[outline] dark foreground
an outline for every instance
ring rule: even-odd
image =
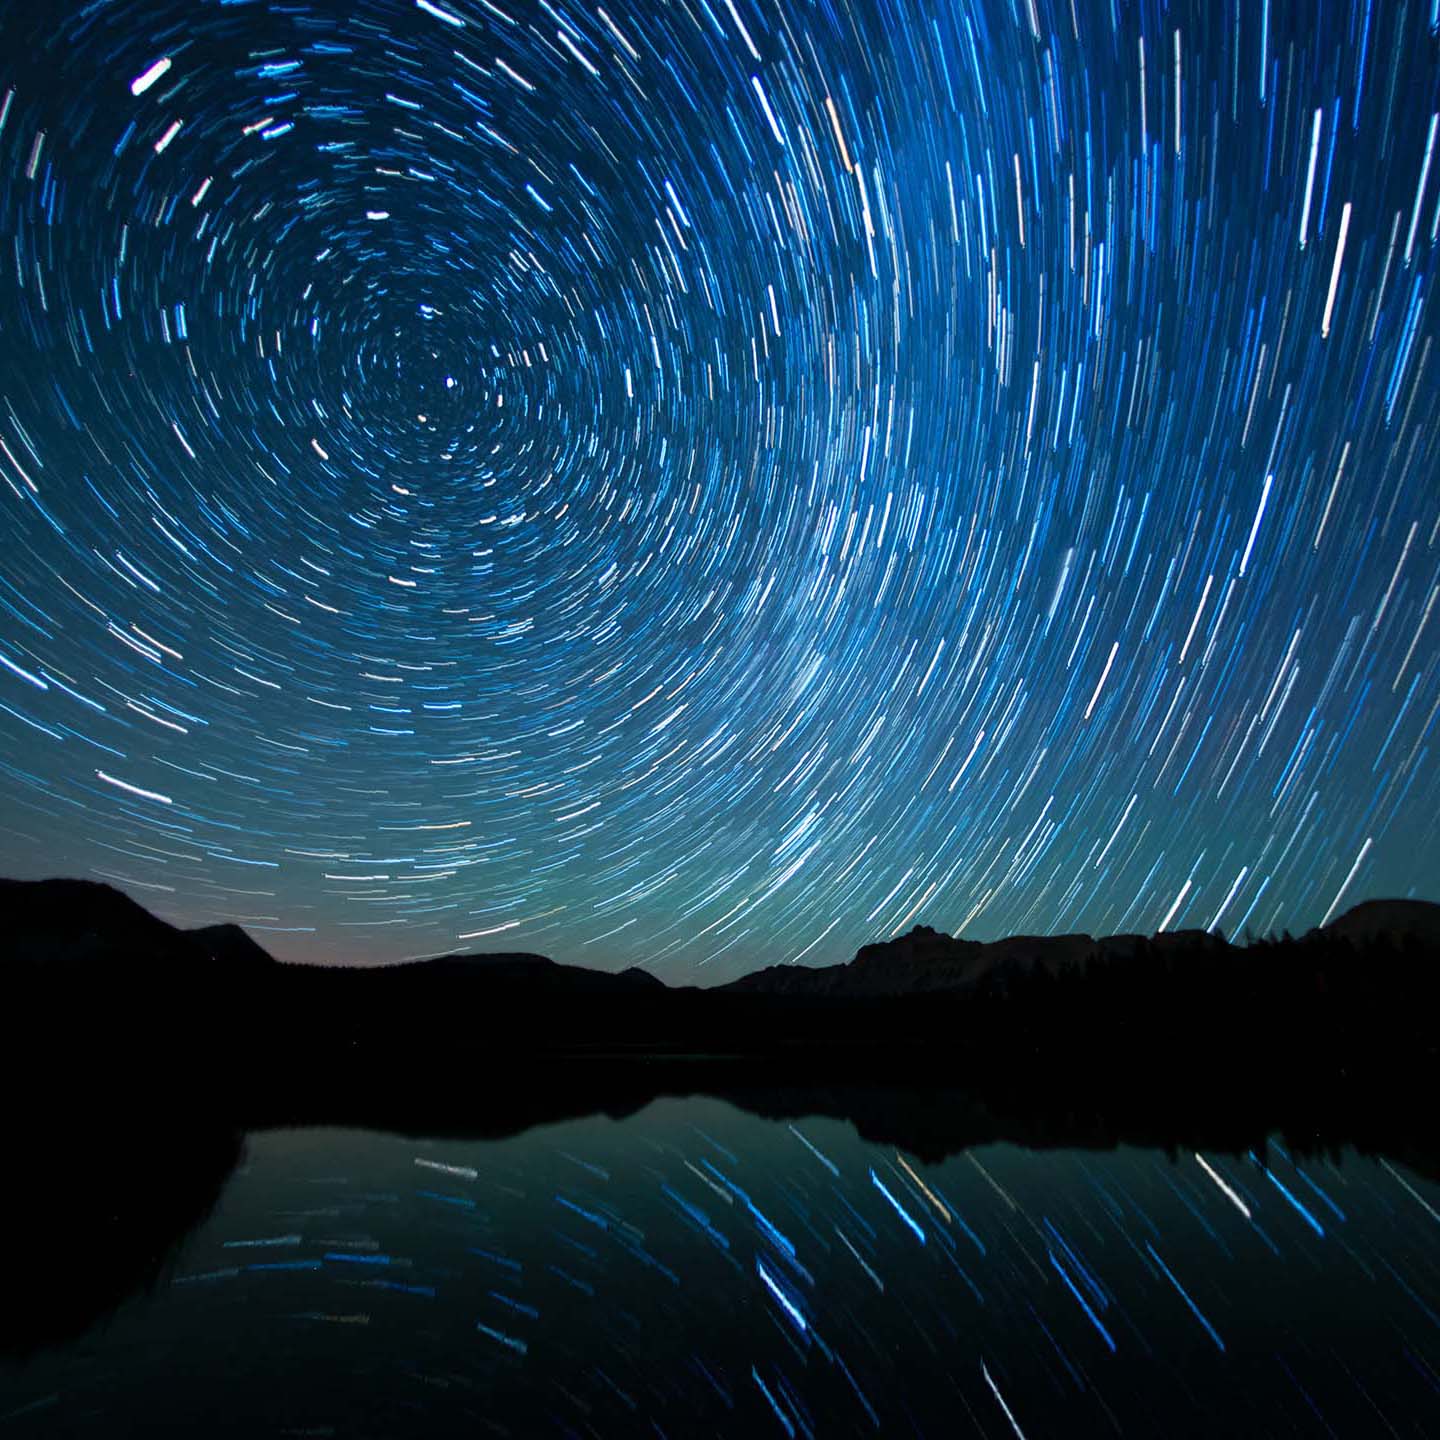
[[[719,991],[668,988],[637,972],[605,977],[532,958],[453,959],[378,971],[336,972],[277,965],[238,931],[214,933],[200,946],[127,902],[68,928],[26,888],[10,925],[0,1078],[7,1100],[7,1171],[19,1179],[0,1189],[0,1230],[8,1239],[0,1351],[15,1358],[78,1339],[103,1315],[160,1280],[177,1243],[205,1223],[242,1155],[244,1135],[293,1127],[346,1127],[462,1143],[512,1140],[540,1125],[636,1116],[658,1098],[720,1100],[760,1120],[843,1122],[864,1143],[928,1166],[999,1143],[1034,1151],[1103,1152],[1131,1146],[1182,1158],[1198,1152],[1263,1165],[1277,1141],[1286,1157],[1323,1163],[1348,1149],[1398,1167],[1416,1183],[1440,1180],[1440,1128],[1433,1107],[1439,1073],[1440,962],[1424,938],[1327,934],[1240,949],[1203,937],[1136,938],[1058,965],[1051,942],[1024,942],[981,970],[946,937],[913,936],[813,978],[791,971]],[[916,988],[957,965],[961,983]]]

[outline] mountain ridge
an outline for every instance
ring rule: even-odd
[[[1093,937],[1085,933],[1010,936],[987,942],[954,937],[924,924],[906,933],[862,946],[850,961],[816,967],[776,963],[710,989],[717,994],[850,998],[874,998],[964,990],[1037,971],[1053,976],[1132,959],[1145,948],[1164,954],[1245,953],[1254,946],[1236,946],[1215,931],[1186,930]],[[295,965],[278,961],[241,926],[230,921],[183,929],[160,919],[121,889],[101,881],[57,877],[33,881],[0,879],[0,956],[36,962],[113,961],[149,952],[170,962],[207,960],[239,969],[346,973],[361,967]],[[368,973],[470,977],[546,990],[672,992],[697,988],[671,985],[637,965],[616,973],[568,964],[531,952],[453,952],[364,969]],[[1440,903],[1412,899],[1374,899],[1362,901],[1293,943],[1339,940],[1359,944],[1412,939],[1440,946]]]

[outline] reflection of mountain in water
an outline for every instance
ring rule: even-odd
[[[1263,1153],[1269,1136],[1279,1136],[1296,1154],[1334,1154],[1346,1148],[1388,1157],[1440,1182],[1440,1131],[1431,1118],[1427,1094],[1388,1105],[1354,1104],[1343,1088],[1313,1091],[1307,1097],[1222,1086],[1135,1085],[1108,1093],[1079,1087],[1066,1091],[1027,1086],[981,1088],[930,1079],[884,1082],[856,1077],[809,1081],[787,1064],[697,1058],[648,1060],[613,1058],[560,1061],[512,1070],[502,1086],[481,1071],[482,1101],[463,1083],[424,1091],[349,1084],[308,1098],[275,1096],[253,1115],[258,1126],[345,1126],[430,1138],[501,1140],[538,1126],[599,1116],[623,1120],[658,1098],[718,1098],[762,1119],[785,1121],[816,1117],[847,1121],[866,1142],[902,1150],[931,1165],[975,1147],[1003,1143],[1033,1150],[1143,1148],[1175,1153],[1200,1150],[1234,1154]]]

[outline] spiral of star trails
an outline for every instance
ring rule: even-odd
[[[582,7],[542,0],[296,0],[291,5],[59,0],[0,12],[0,872],[103,877],[178,922],[238,921],[286,958],[370,962],[487,944],[707,981],[776,961],[833,962],[917,922],[980,938],[1021,931],[1300,930],[1369,895],[1431,894],[1440,837],[1440,455],[1435,341],[1440,87],[1432,6],[1105,2],[669,1]]]

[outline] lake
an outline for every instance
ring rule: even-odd
[[[0,1366],[0,1436],[179,1433],[354,1437],[430,1435],[563,1436],[1422,1436],[1440,1433],[1440,1185],[1399,1164],[1349,1153],[1305,1157],[1274,1141],[1264,1154],[980,1147],[933,1165],[861,1140],[843,1120],[766,1121],[715,1099],[659,1099],[634,1115],[545,1125],[504,1141],[428,1140],[359,1130],[300,1129],[251,1132],[214,1205],[158,1264],[149,1284],[78,1338]],[[46,1256],[58,1302],[86,1279],[64,1235]],[[7,1247],[35,1245],[35,1237],[10,1232]]]

